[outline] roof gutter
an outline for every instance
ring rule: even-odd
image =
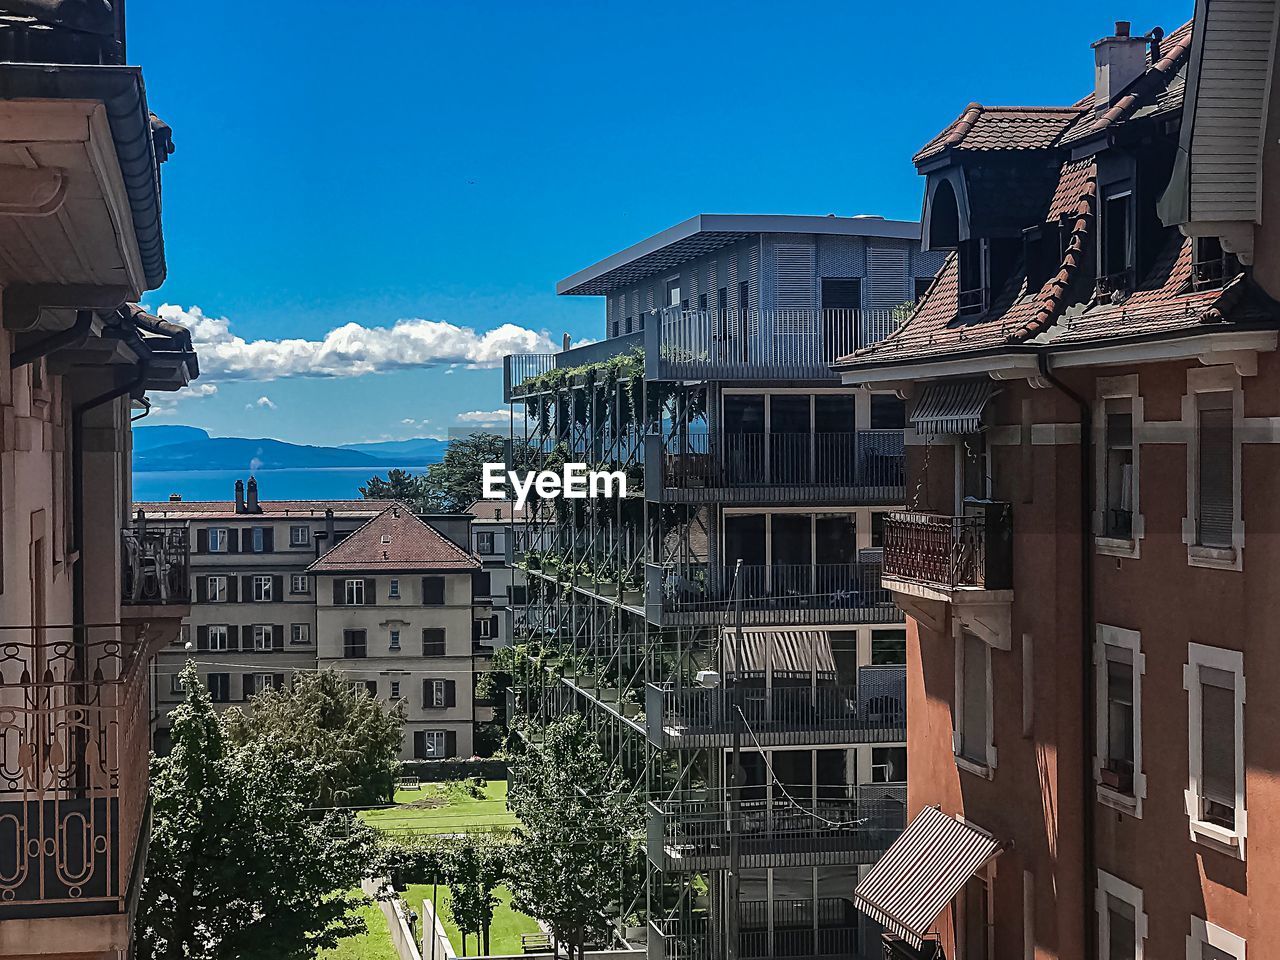
[[[11,356],[11,369],[17,369],[85,338],[89,333],[93,323],[94,310],[77,310],[75,322],[69,327],[13,352]]]

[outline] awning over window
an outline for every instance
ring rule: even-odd
[[[923,393],[910,418],[917,432],[922,435],[959,434],[975,433],[981,430],[981,418],[984,407],[999,388],[995,382],[987,378],[972,380],[925,383]]]
[[[1001,844],[984,831],[963,823],[933,807],[926,807],[857,885],[854,898],[855,906],[879,922],[889,931],[918,949],[933,922],[971,876],[999,851]]]
[[[825,631],[768,631],[744,633],[741,643],[741,668],[738,664],[738,643],[731,629],[725,633],[721,642],[724,646],[726,672],[730,675],[754,675],[762,677],[771,669],[774,675],[782,674],[807,676],[816,671],[820,675],[835,675],[836,669],[829,634]]]

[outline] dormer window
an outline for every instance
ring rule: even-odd
[[[982,238],[960,242],[958,250],[959,264],[959,275],[958,310],[961,315],[980,313],[987,308],[987,285],[985,281],[987,271],[988,249],[987,241]]]
[[[1109,192],[1102,203],[1097,298],[1102,299],[1132,291],[1135,282],[1134,273],[1135,254],[1133,204],[1133,194],[1131,189],[1123,187]]]
[[[1192,289],[1197,290],[1211,289],[1220,287],[1237,272],[1237,262],[1232,255],[1224,251],[1219,238],[1211,236],[1193,238],[1193,258],[1191,276]]]

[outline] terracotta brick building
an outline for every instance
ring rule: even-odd
[[[1199,2],[1196,21],[1168,35],[1131,36],[1128,23],[1094,45],[1095,90],[1069,108],[968,108],[914,158],[926,181],[924,244],[949,255],[912,317],[888,338],[841,361],[845,383],[896,389],[909,400],[908,509],[887,519],[884,534],[884,581],[908,616],[908,830],[858,887],[857,903],[887,927],[885,956],[965,958],[1245,958],[1268,956],[1280,911],[1280,794],[1274,689],[1280,675],[1274,640],[1280,511],[1271,485],[1280,474],[1280,266],[1276,176],[1280,103],[1271,94],[1277,10],[1275,2]]]

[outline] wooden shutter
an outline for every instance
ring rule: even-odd
[[[1228,393],[1216,393],[1199,396],[1199,470],[1198,543],[1205,546],[1228,548],[1232,546],[1234,511],[1234,459],[1232,395]]]
[[[240,530],[241,546],[241,551],[247,553],[252,552],[253,543],[252,536],[252,527],[247,527]]]
[[[422,632],[423,656],[444,656],[446,652],[446,637],[444,628],[424,628]]]
[[[493,614],[490,618],[490,641],[496,643],[499,633],[499,617],[497,614]]]
[[[987,717],[986,678],[986,653],[984,641],[966,632],[960,637],[963,644],[963,661],[961,703],[961,755],[981,763],[987,763],[986,749]]]
[[[445,593],[445,578],[440,576],[431,576],[422,578],[423,605],[443,605]]]
[[[227,578],[227,596],[228,602],[234,603],[239,601],[239,577],[230,574]]]
[[[251,697],[253,693],[254,675],[247,673],[242,675],[242,699],[247,700]]]
[[[284,599],[283,576],[278,574],[272,576],[272,597],[273,601],[281,602]]]
[[[1199,670],[1201,687],[1201,792],[1204,797],[1234,810],[1236,802],[1235,712],[1234,675],[1227,671],[1201,666]]]
[[[242,595],[244,602],[254,602],[253,583],[251,575],[242,575],[241,582]]]
[[[209,648],[209,633],[208,626],[204,625],[198,625],[196,629],[197,639],[197,651],[207,651]]]
[[[235,553],[241,552],[240,547],[240,533],[234,528],[228,529],[227,544],[227,548],[228,552]]]
[[[414,755],[416,759],[426,759],[426,732],[419,730],[414,732],[413,736],[414,748]]]
[[[457,735],[455,731],[445,731],[445,758],[452,758],[457,756]]]
[[[275,673],[273,676],[273,685],[276,690],[283,690],[285,687],[286,676],[282,673]]]
[[[284,649],[284,626],[280,624],[276,624],[272,626],[272,644],[273,650],[279,651]]]
[[[196,598],[197,602],[207,602],[208,598],[208,582],[209,578],[205,576],[198,576],[196,579]]]
[[[333,578],[332,585],[333,605],[338,606],[345,605],[345,582],[340,578]]]
[[[427,678],[422,681],[422,705],[424,709],[430,709],[432,705],[431,689],[432,679]]]
[[[376,578],[364,578],[364,605],[372,605],[376,604]]]
[[[204,528],[198,528],[196,532],[196,553],[204,554],[208,552],[208,540],[209,542],[208,530]]]
[[[241,632],[240,626],[235,624],[230,624],[227,628],[227,634],[228,650],[239,650],[240,646]],[[246,630],[251,630],[251,628],[246,628]]]
[[[456,682],[451,679],[445,681],[445,707],[456,707]]]
[[[482,621],[476,618],[473,623],[472,639],[473,643],[479,643],[482,638],[481,627]]]
[[[264,552],[274,552],[274,527],[265,527],[263,535],[263,546]]]

